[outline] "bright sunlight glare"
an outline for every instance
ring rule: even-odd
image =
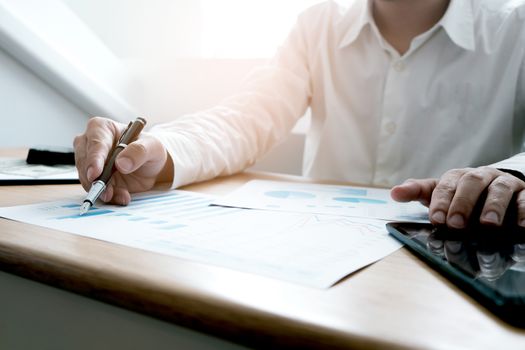
[[[281,44],[296,21],[297,15],[310,6],[320,1],[318,0],[267,0],[263,1],[251,0],[201,0],[202,31],[201,44],[202,56],[210,58],[264,58],[273,56],[276,49]]]

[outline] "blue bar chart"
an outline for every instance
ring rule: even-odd
[[[184,191],[171,191],[160,193],[155,192],[134,196],[131,203],[126,207],[98,203],[85,215],[79,216],[79,198],[55,202],[5,208],[0,208],[0,216],[69,233],[188,260],[228,268],[317,288],[328,288],[346,275],[391,253],[400,247],[399,243],[389,236],[381,220],[309,213],[295,213],[234,208],[211,205],[215,197]],[[289,199],[308,199],[294,192],[280,192],[272,195]],[[346,193],[351,197],[358,193]]]

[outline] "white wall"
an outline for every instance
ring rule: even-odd
[[[80,109],[10,56],[0,48],[0,126],[0,147],[25,147],[33,145],[50,145],[71,146],[73,137],[82,131],[87,120],[87,114]]]
[[[143,92],[141,108],[152,121],[156,122],[167,121],[182,115],[199,111],[214,106],[226,97],[238,90],[241,83],[247,74],[256,66],[262,64],[264,60],[234,59],[177,58],[169,61],[141,61],[127,67],[139,77],[142,85],[141,89]]]
[[[201,31],[200,14],[200,0],[62,0],[78,17],[82,19],[114,54],[121,59],[170,60],[176,57],[200,57],[200,42]]]

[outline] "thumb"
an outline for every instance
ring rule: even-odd
[[[150,136],[146,136],[131,143],[123,150],[119,154],[115,162],[116,167],[119,172],[123,174],[129,174],[134,172],[145,165],[148,167],[143,174],[145,176],[155,176],[162,168],[166,159],[166,153],[162,144],[156,139]]]
[[[427,206],[429,205],[431,199],[432,193],[437,184],[438,180],[436,179],[409,179],[402,184],[396,186],[391,189],[391,196],[395,201],[402,202],[418,201]]]

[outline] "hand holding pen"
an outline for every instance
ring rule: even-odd
[[[94,204],[98,198],[104,191],[112,176],[115,171],[115,162],[118,156],[132,141],[136,140],[146,124],[146,119],[138,117],[135,121],[129,123],[129,124],[122,134],[113,148],[112,148],[108,158],[104,165],[102,173],[92,184],[90,189],[80,208],[80,215],[85,214]]]
[[[126,125],[104,118],[96,117],[89,120],[85,132],[75,138],[74,143],[76,165],[81,183],[86,191],[90,191],[93,183],[100,179],[106,185],[100,194],[100,200],[126,206],[131,200],[131,193],[150,190],[156,183],[165,182],[171,182],[173,177],[173,165],[164,147],[160,141],[149,133],[142,133],[139,138],[135,131],[128,131],[128,136],[124,136]],[[93,189],[93,193],[86,198],[94,205],[93,196],[101,184]],[[131,130],[136,130],[140,122],[138,118],[132,125],[137,125]],[[145,123],[144,119],[140,119]]]

